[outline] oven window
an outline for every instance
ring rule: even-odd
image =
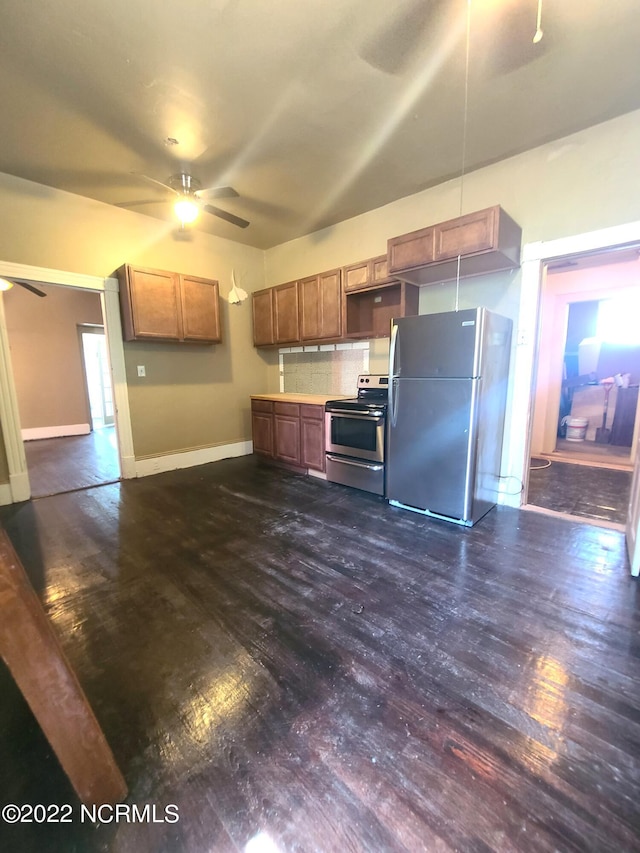
[[[343,418],[334,414],[331,419],[331,444],[361,450],[375,452],[377,448],[377,431],[378,423],[372,420],[353,418]]]

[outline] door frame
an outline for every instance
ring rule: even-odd
[[[0,277],[11,279],[15,278],[35,283],[56,285],[98,292],[100,296],[110,367],[112,376],[116,431],[121,477],[127,479],[136,476],[130,413],[119,302],[119,284],[116,278],[105,278],[15,263],[0,261]],[[3,297],[0,297],[0,426],[6,452],[9,476],[9,487],[0,493],[0,503],[10,503],[29,500],[31,493],[21,428],[4,307]]]
[[[84,334],[97,335],[101,335],[105,337],[105,346],[106,344],[106,334],[104,324],[78,323],[76,327],[81,355],[83,374],[83,381],[88,410],[88,417],[90,425],[90,431],[94,430],[93,416],[91,409],[91,398],[87,370],[86,356],[84,346]],[[114,423],[115,423],[115,406],[114,408]],[[107,353],[107,362],[109,360]]]
[[[546,263],[575,255],[619,248],[629,245],[640,244],[640,220],[630,223],[548,241],[533,242],[523,246],[521,273],[521,290],[514,366],[510,432],[507,438],[507,453],[501,500],[503,504],[518,508],[525,504],[528,485],[530,449],[540,325],[540,306],[543,280]],[[519,492],[513,487],[514,480],[522,485]]]

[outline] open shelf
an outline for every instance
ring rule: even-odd
[[[345,293],[345,331],[347,337],[373,338],[390,336],[391,319],[418,314],[418,299],[419,287],[401,282],[395,282],[377,288]]]

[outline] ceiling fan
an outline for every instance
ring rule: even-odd
[[[0,278],[0,291],[8,291],[15,285],[20,286],[40,297],[46,297],[48,294],[33,285],[27,282],[14,279]]]
[[[223,198],[235,198],[239,196],[236,190],[228,186],[202,189],[200,181],[188,173],[182,172],[170,176],[166,183],[158,180],[139,172],[131,172],[135,176],[154,184],[162,187],[175,195],[174,210],[183,227],[196,219],[202,210],[241,228],[247,228],[250,223],[246,220],[227,211],[205,202],[206,198],[218,199]],[[126,206],[150,203],[157,203],[157,198],[141,201],[133,202]]]

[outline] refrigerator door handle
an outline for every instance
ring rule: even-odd
[[[394,390],[396,381],[396,374],[395,367],[397,343],[398,329],[398,325],[392,322],[389,361],[389,377],[390,381],[388,389],[388,405],[390,416],[390,422],[392,427],[396,427],[396,419],[395,394]]]

